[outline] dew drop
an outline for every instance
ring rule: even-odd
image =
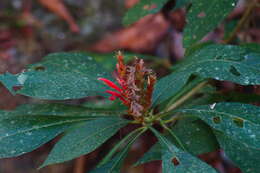
[[[18,82],[22,85],[23,85],[28,77],[28,76],[22,73],[23,74],[20,74],[17,78]]]
[[[213,109],[215,108],[216,104],[216,103],[212,103],[214,104],[210,105],[210,109],[214,110]]]
[[[250,135],[250,138],[255,138],[257,136],[253,134],[254,135]]]
[[[247,76],[244,81],[245,84],[249,84],[249,78]]]
[[[32,134],[32,132],[27,132],[26,135],[31,136]]]

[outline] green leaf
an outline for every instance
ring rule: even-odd
[[[119,173],[124,160],[126,157],[131,146],[136,140],[146,129],[144,129],[141,131],[140,131],[141,129],[137,129],[137,131],[133,131],[130,136],[126,136],[128,137],[126,138],[131,137],[130,141],[127,144],[122,151],[117,154],[116,155],[113,159],[97,168],[91,171],[91,173]],[[137,132],[139,133],[136,133]]]
[[[159,143],[154,144],[145,154],[144,152],[144,155],[133,165],[136,166],[149,162],[159,160],[161,160],[161,147]]]
[[[141,18],[149,14],[153,14],[159,12],[164,5],[169,1],[167,0],[142,0],[133,7],[128,10],[123,19],[123,24],[125,25],[129,25],[135,22]]]
[[[158,139],[159,142],[162,148],[162,165],[163,173],[175,172],[176,173],[182,173],[186,172],[193,173],[216,173],[216,171],[211,167],[197,158],[186,152],[179,149],[170,142],[167,138],[163,136],[158,132],[155,129],[151,128],[151,129]],[[177,164],[173,164],[173,160],[178,162]]]
[[[189,153],[194,154],[192,155],[197,155],[217,150],[219,148],[218,143],[215,137],[213,132],[209,126],[199,119],[195,120],[189,117],[185,117],[181,119],[177,121],[177,122],[171,129],[174,133],[179,139],[181,143],[182,143]],[[174,142],[176,145],[177,147],[177,142]]]
[[[244,49],[237,46],[225,45],[210,45],[198,51],[191,56],[186,58],[188,59],[183,62],[183,66],[180,70],[189,71],[200,76],[204,78],[213,78],[217,80],[226,80],[234,82],[243,85],[256,85],[260,84],[260,54],[251,53]]]
[[[188,108],[184,108],[176,111],[191,114],[198,117],[215,129],[220,131],[231,138],[239,141],[245,145],[256,148],[259,148],[260,140],[260,107],[247,104],[235,103],[215,103],[212,105],[206,105],[196,106]]]
[[[243,85],[260,85],[260,54],[253,53],[244,48],[238,46],[224,45],[209,45],[193,53],[185,59],[182,63],[178,64],[178,67],[175,72],[159,80],[155,86],[155,89],[153,95],[153,105],[160,103],[164,101],[177,94],[183,87],[187,82],[187,81],[192,74],[197,75],[204,79],[214,78],[213,79],[224,81],[225,80],[234,82]]]
[[[153,105],[161,103],[166,100],[175,95],[182,89],[187,82],[190,76],[190,73],[185,72],[187,71],[182,72],[182,71],[180,72],[176,72],[164,77],[157,82],[153,93],[152,101]]]
[[[87,113],[86,111],[83,113],[81,108],[76,106],[69,106],[65,108],[64,104],[59,106],[55,104],[56,105],[24,105],[18,108],[14,111],[0,111],[0,157],[2,158],[18,156],[27,152],[34,150],[55,137],[73,125],[86,121],[94,119],[98,117],[89,112]]]
[[[83,97],[99,95],[104,95],[105,86],[96,78],[102,77],[107,78],[111,78],[111,76],[105,72],[101,65],[96,63],[92,58],[83,53],[55,53],[49,55],[44,58],[42,62],[32,65],[26,71],[19,74],[13,75],[5,74],[7,75],[1,75],[1,81],[7,86],[10,91],[11,85],[17,85],[17,79],[22,88],[16,92],[23,95],[24,95],[41,99],[59,100],[74,99],[83,98]],[[13,83],[8,82],[13,80]]]
[[[256,149],[244,144],[238,140],[235,140],[228,136],[222,133],[216,131],[215,133],[219,142],[221,146],[224,150],[226,155],[232,160],[235,165],[241,169],[243,173],[256,173],[260,172],[260,150],[258,149]]]
[[[205,0],[193,0],[192,5],[188,12],[187,17],[187,25],[185,26],[183,43],[185,48],[189,47],[195,43],[203,38],[207,33],[211,31],[218,26],[221,21],[228,15],[235,6],[237,1],[238,0],[209,0],[211,1]]]
[[[109,118],[102,118],[84,123],[79,127],[70,131],[65,135],[61,139],[54,147],[46,160],[41,167],[41,168],[51,164],[60,163],[66,161],[71,160],[82,155],[89,153],[97,148],[116,133],[117,131],[128,123],[128,121],[117,117]]]
[[[90,116],[94,117],[94,116],[98,117],[111,115],[112,116],[116,116],[120,115],[125,112],[123,111],[125,110],[115,110],[108,107],[106,108],[85,107],[81,106],[71,105],[67,104],[51,103],[47,103],[49,104],[32,104],[19,106],[15,111],[12,111],[12,114],[19,115],[24,115],[22,114],[29,115],[46,115],[65,116],[78,116],[76,117],[83,116]]]

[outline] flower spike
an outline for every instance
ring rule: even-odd
[[[116,77],[117,85],[113,82],[105,78],[98,78],[98,80],[102,81],[108,86],[116,91],[107,90],[106,92],[112,95],[108,98],[113,101],[117,98],[121,100],[123,104],[128,107],[128,113],[133,116],[133,118],[137,119],[142,121],[147,114],[151,104],[152,95],[154,87],[156,81],[156,77],[153,73],[152,70],[148,69],[144,66],[144,61],[135,57],[133,66],[129,66],[124,64],[124,57],[120,51],[117,55],[117,59],[116,70],[117,70]]]

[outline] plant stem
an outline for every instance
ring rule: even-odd
[[[189,91],[193,89],[192,88],[196,87],[197,85],[203,81],[205,80],[200,78],[197,77],[197,78],[188,85],[181,90],[183,91],[181,91],[170,100],[166,107],[166,109],[176,102],[178,99]]]
[[[242,17],[238,23],[235,28],[227,39],[222,42],[226,44],[227,44],[233,41],[236,36],[236,35],[244,25],[247,21],[250,16],[250,15],[253,10],[257,5],[257,2],[254,0],[252,0],[247,7]]]
[[[203,82],[201,83],[191,90],[185,95],[182,97],[169,107],[167,108],[166,112],[168,112],[176,108],[182,104],[188,99],[193,96],[193,95],[207,84],[207,82]]]

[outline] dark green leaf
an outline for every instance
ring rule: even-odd
[[[189,117],[185,117],[185,118],[178,120],[176,124],[171,129],[179,139],[180,141],[188,151],[194,155],[197,155],[217,150],[219,148],[218,143],[212,131],[209,126],[202,121],[200,120],[193,120]],[[175,141],[176,145],[177,147],[177,143]]]
[[[237,46],[226,45],[210,45],[193,54],[191,57],[187,57],[187,60],[183,62],[183,67],[179,70],[183,70],[190,71],[199,75],[205,78],[213,78],[217,80],[227,80],[243,85],[255,85],[260,84],[260,54],[252,54],[246,50]]]
[[[212,127],[217,130],[222,131],[226,135],[235,140],[237,140],[244,144],[252,147],[259,148],[260,140],[260,107],[247,104],[237,103],[215,103],[212,105],[206,105],[196,106],[188,108],[184,108],[176,111],[194,115],[198,117],[207,123]]]
[[[17,91],[17,93],[28,96],[42,99],[59,100],[73,99],[82,98],[88,96],[100,95],[104,95],[104,91],[105,87],[97,78],[102,77],[107,78],[111,78],[111,76],[105,72],[105,70],[90,57],[85,54],[81,53],[54,53],[56,54],[51,54],[44,58],[42,62],[32,65],[27,69],[27,71],[20,74],[14,75],[5,75],[0,77],[2,82],[10,89],[10,85],[16,85],[18,79],[19,85],[23,87]],[[15,81],[11,84],[10,81]]]
[[[203,38],[207,33],[211,31],[218,26],[218,25],[231,11],[235,6],[237,1],[238,0],[209,0],[211,1],[205,0],[194,0],[193,2],[192,0],[192,5],[188,12],[187,17],[187,24],[184,30],[184,37],[183,41],[184,47],[189,47],[195,43]]]
[[[128,121],[117,117],[111,118],[102,118],[84,123],[79,127],[70,131],[64,136],[61,139],[55,146],[44,163],[41,167],[43,167],[51,164],[60,163],[66,161],[71,160],[75,158],[88,153],[94,150],[115,134],[117,131],[128,123]]]
[[[55,104],[54,105],[48,104],[50,105],[25,105],[18,108],[14,111],[0,111],[0,156],[1,158],[18,156],[24,153],[29,152],[39,147],[67,129],[74,125],[85,121],[92,120],[101,116],[95,116],[98,114],[91,112],[86,112],[87,109],[83,112],[81,107],[73,106],[67,106]]]
[[[161,79],[156,83],[155,88],[153,93],[153,97],[152,99],[153,105],[161,103],[171,97],[178,93],[184,86],[188,80],[188,79],[190,76],[190,74],[185,71],[183,73],[182,71],[180,72],[173,73]]]
[[[46,115],[65,116],[109,116],[107,115],[116,116],[120,115],[125,112],[123,111],[125,110],[116,110],[109,107],[105,108],[89,107],[78,106],[74,105],[64,104],[50,103],[52,104],[36,104],[24,105],[20,106],[14,111],[12,111],[12,114],[19,115],[19,114],[30,115]]]
[[[164,5],[168,0],[140,0],[140,2],[138,3],[133,7],[128,10],[123,19],[123,24],[125,25],[129,25],[135,22],[141,18],[149,14],[153,14],[159,12]]]
[[[235,140],[222,133],[218,132],[215,133],[219,142],[221,146],[224,150],[226,155],[232,160],[235,165],[241,169],[243,173],[256,173],[260,172],[260,149],[253,148],[249,146],[244,144],[238,140]]]
[[[182,173],[186,172],[193,173],[216,173],[216,171],[211,167],[197,158],[186,152],[179,149],[172,144],[169,140],[154,129],[150,128],[154,133],[158,139],[159,142],[162,148],[162,163],[163,173],[175,172],[176,173]]]
[[[197,75],[204,79],[212,78],[218,80],[224,81],[225,80],[234,82],[243,85],[260,85],[260,54],[249,52],[247,49],[236,46],[226,45],[209,45],[193,53],[188,57],[186,57],[184,61],[178,65],[178,67],[175,72],[161,79],[157,82],[153,96],[153,105],[160,103],[164,101],[177,94],[183,87],[186,83],[190,76],[193,74]]]

